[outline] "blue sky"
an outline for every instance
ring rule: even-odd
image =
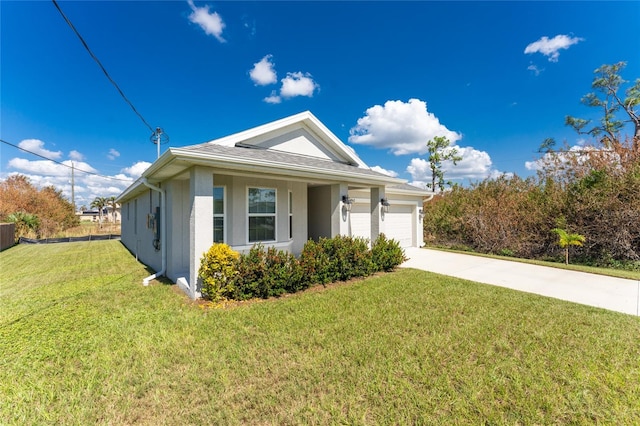
[[[594,112],[580,104],[580,97],[589,92],[594,70],[602,64],[628,61],[622,76],[629,81],[640,77],[640,2],[310,2],[60,1],[59,5],[133,105],[153,128],[160,125],[171,140],[167,146],[184,146],[204,142],[309,109],[344,142],[352,146],[370,167],[376,166],[418,185],[426,181],[426,140],[436,135],[448,135],[465,157],[455,168],[447,168],[447,178],[465,183],[504,173],[530,176],[539,144],[549,136],[573,145],[585,142],[564,125],[565,114],[595,118]],[[112,86],[50,1],[1,1],[1,45],[1,139],[94,174],[76,173],[76,204],[88,204],[96,196],[118,195],[156,156],[156,147],[148,140],[151,132]],[[1,143],[0,178],[16,172],[28,175],[38,185],[53,184],[70,196],[70,170]]]

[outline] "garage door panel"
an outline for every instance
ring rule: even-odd
[[[390,205],[389,212],[384,215],[385,227],[384,225],[386,238],[397,240],[400,244],[401,247],[409,247],[413,245],[413,206],[409,205]]]
[[[370,239],[371,223],[371,215],[369,209],[369,205],[365,204],[353,204],[352,209],[350,215],[350,227],[351,235],[355,237],[360,237]]]
[[[399,242],[401,247],[411,247],[413,244],[414,223],[413,225],[413,206],[409,205],[392,205],[389,208],[389,212],[384,214],[384,232],[387,238],[395,240]],[[359,203],[361,204],[353,204],[350,216],[350,231],[352,236],[366,238],[370,240],[371,224],[371,214],[369,204]]]

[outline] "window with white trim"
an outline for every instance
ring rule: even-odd
[[[265,188],[248,188],[248,240],[250,243],[268,241],[276,241],[276,190]]]
[[[288,193],[288,219],[289,235],[289,239],[293,239],[293,198],[292,193],[290,190]]]
[[[213,186],[213,243],[220,243],[224,242],[225,238],[225,188],[222,186]]]

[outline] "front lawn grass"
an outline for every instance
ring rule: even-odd
[[[496,424],[640,424],[640,318],[415,270],[403,270],[327,289],[225,309],[204,309],[183,297],[173,286],[158,283],[144,288],[140,279],[149,274],[117,240],[16,247],[0,253],[0,424]]]

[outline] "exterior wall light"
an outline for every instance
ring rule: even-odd
[[[382,211],[384,213],[388,213],[389,211],[389,209],[390,203],[389,203],[387,198],[381,198],[380,203],[381,201]]]
[[[355,200],[350,198],[349,199],[347,195],[342,195],[341,200],[347,212],[351,212],[352,205]]]
[[[419,220],[422,221],[424,217],[424,211],[423,209],[419,209],[418,211],[419,215]]]

